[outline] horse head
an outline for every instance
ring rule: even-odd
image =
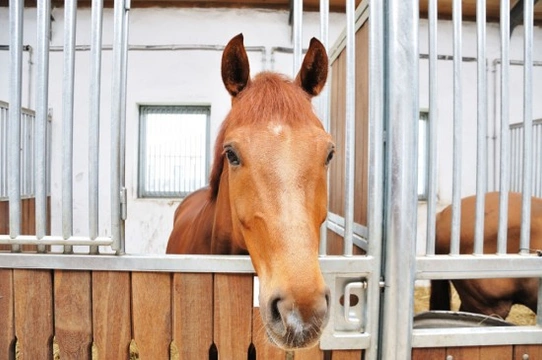
[[[217,203],[212,245],[214,253],[240,253],[247,250],[260,280],[260,311],[267,333],[273,342],[286,349],[312,346],[317,342],[329,316],[330,292],[323,279],[319,265],[318,256],[320,227],[327,215],[327,169],[334,152],[334,144],[314,112],[310,98],[319,94],[327,80],[328,61],[325,49],[319,41],[313,38],[298,74],[293,81],[275,73],[263,72],[251,79],[247,55],[241,34],[232,39],[225,48],[222,60],[222,76],[225,87],[232,97],[232,107],[220,130],[215,147],[215,162],[211,176],[211,192]]]

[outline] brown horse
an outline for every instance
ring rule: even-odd
[[[460,311],[474,312],[489,315],[497,315],[504,319],[508,315],[513,304],[523,304],[535,312],[537,307],[538,278],[498,278],[496,279],[481,279],[451,280],[461,300]],[[484,254],[495,254],[497,250],[497,242],[499,219],[499,192],[486,193],[485,209]],[[462,199],[461,207],[460,254],[472,254],[474,245],[475,213],[476,195]],[[518,193],[509,193],[509,202],[507,242],[507,253],[518,253],[521,227],[521,216],[522,196]],[[437,215],[436,224],[436,254],[449,254],[452,210],[450,205]],[[450,289],[448,280],[432,280],[431,285],[430,310],[450,310]],[[531,208],[531,249],[542,249],[542,199],[532,197]]]
[[[232,108],[223,123],[217,137],[209,187],[201,189],[186,197],[175,212],[174,227],[168,242],[167,253],[202,254],[249,254],[260,281],[260,312],[270,339],[279,346],[288,349],[312,346],[317,342],[329,316],[329,290],[322,277],[318,259],[319,228],[327,216],[327,169],[334,152],[334,145],[330,135],[325,132],[311,105],[311,98],[321,92],[327,78],[328,62],[325,47],[317,40],[313,38],[297,77],[292,81],[279,74],[264,72],[250,79],[248,59],[241,34],[232,39],[225,48],[222,59],[222,76],[225,87],[232,97]]]

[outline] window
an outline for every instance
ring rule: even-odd
[[[429,139],[428,135],[429,131],[429,116],[428,112],[420,112],[419,120],[418,124],[418,178],[417,191],[419,200],[423,200],[427,199],[428,185],[428,176],[429,178],[428,169],[429,156],[428,149]]]
[[[207,184],[209,158],[208,154],[210,111],[210,107],[200,106],[140,106],[140,132],[139,197],[183,197],[189,193]]]

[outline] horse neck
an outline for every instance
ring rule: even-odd
[[[231,206],[229,194],[228,167],[224,166],[216,199],[215,212],[212,235],[211,248],[211,252],[214,254],[226,254],[230,255],[241,254],[248,254],[241,234],[235,228],[232,221]]]

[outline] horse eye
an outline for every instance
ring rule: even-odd
[[[225,150],[225,154],[230,164],[235,166],[240,165],[240,161],[239,158],[233,149],[229,148]]]
[[[332,150],[331,150],[328,155],[326,160],[325,165],[329,165],[330,161],[333,159],[334,153],[336,151]]]

